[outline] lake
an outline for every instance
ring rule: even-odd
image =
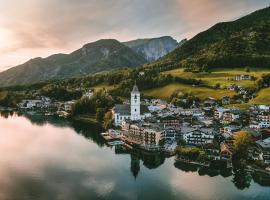
[[[162,155],[119,148],[107,147],[101,137],[99,128],[84,124],[64,120],[50,116],[45,117],[37,114],[19,115],[15,113],[1,113],[0,120],[0,149],[1,153],[0,160],[0,199],[7,200],[87,200],[98,199],[114,200],[131,199],[146,200],[153,199],[158,200],[183,199],[187,200],[196,199],[218,199],[222,200],[229,199],[252,199],[265,200],[270,198],[270,182],[269,177],[265,177],[259,174],[250,174],[244,170],[225,171],[205,169],[183,163],[175,163],[174,158],[166,158]]]

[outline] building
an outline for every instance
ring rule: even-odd
[[[91,98],[93,95],[93,91],[91,90],[87,90],[83,93],[83,97],[86,97]]]
[[[236,81],[247,80],[251,80],[252,76],[248,75],[241,74],[243,75],[237,75],[235,78]]]
[[[228,139],[233,137],[234,133],[235,133],[241,130],[241,127],[237,126],[230,125],[232,126],[226,126],[220,129],[220,132],[225,139]]]
[[[122,131],[124,138],[125,141],[130,144],[137,145],[144,149],[151,150],[155,150],[161,148],[162,144],[162,143],[165,139],[165,132],[163,128],[157,124],[155,124],[131,121],[127,120],[122,123]]]
[[[230,109],[224,108],[217,108],[216,110],[215,108],[214,115],[215,119],[221,119],[223,117],[223,113],[226,112],[230,111]]]
[[[187,144],[192,145],[200,146],[201,145],[212,143],[214,138],[214,133],[212,129],[207,130],[197,129],[196,130],[183,134],[183,138]]]
[[[241,114],[240,115],[240,111],[236,110],[231,110],[223,112],[222,117],[222,123],[224,124],[228,124],[234,122],[239,119]]]
[[[259,129],[261,129],[270,128],[270,112],[262,111],[260,112],[259,113],[252,116],[250,124],[250,128]]]
[[[223,160],[231,161],[233,154],[233,140],[228,140],[226,141],[222,143],[221,142],[220,149],[220,158]]]
[[[259,152],[260,156],[259,155],[261,161],[262,159],[266,164],[270,164],[270,136],[269,138],[262,140],[256,141],[256,144],[260,153]]]
[[[112,111],[113,111],[114,118],[114,122],[116,126],[120,126],[121,125],[123,121],[128,120],[136,121],[138,120],[142,120],[146,118],[151,116],[151,114],[147,107],[148,106],[141,105],[140,97],[140,93],[137,86],[135,85],[134,85],[131,95],[130,104],[116,104]]]
[[[223,97],[222,98],[222,105],[226,105],[230,104],[230,97],[229,96],[225,96]]]
[[[181,130],[174,128],[170,127],[166,127],[168,128],[165,128],[165,138],[166,140],[175,141],[179,139],[180,139],[181,136],[180,131]]]
[[[160,122],[163,124],[164,128],[169,127],[179,129],[180,127],[180,118],[172,115],[166,115],[168,116],[164,116],[160,117]]]

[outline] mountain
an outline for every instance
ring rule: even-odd
[[[178,45],[176,46],[180,47],[189,40],[186,39],[186,38],[182,40],[178,43]]]
[[[169,36],[165,36],[163,37],[147,39],[139,39],[126,42],[122,43],[124,44],[132,49],[142,56],[148,61],[154,61],[164,56],[174,50],[178,45],[177,41],[171,37]]]
[[[260,68],[270,68],[270,7],[257,11],[232,22],[227,22],[219,23],[207,30],[200,33],[191,39],[187,41],[181,46],[158,61],[152,64],[152,66],[158,65],[188,68],[192,70],[214,68],[228,68],[250,66]]]
[[[88,74],[93,74],[98,72],[110,70],[122,67],[136,67],[148,62],[143,57],[135,52],[131,49],[116,40],[110,39],[105,39],[84,45],[83,47],[69,54],[57,54],[44,58],[34,58],[23,64],[12,68],[1,73],[0,74],[0,82],[1,86],[8,86],[12,85],[33,83],[44,80],[65,78]]]

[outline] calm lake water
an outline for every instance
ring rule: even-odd
[[[181,163],[175,163],[174,158],[166,158],[160,155],[150,154],[135,151],[129,152],[124,149],[115,149],[106,146],[100,137],[98,128],[87,125],[69,122],[52,117],[44,117],[40,115],[23,115],[2,113],[0,117],[0,200],[89,200],[98,199],[114,200],[131,199],[145,200],[153,199],[157,200],[182,199],[218,199],[222,200],[229,199],[247,199],[270,200],[270,179],[259,175],[252,175],[242,170],[237,170],[233,172],[203,169]]]

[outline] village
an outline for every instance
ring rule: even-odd
[[[130,95],[130,100],[126,100],[123,104],[117,104],[111,109],[112,113],[114,128],[100,134],[106,141],[108,145],[113,146],[125,145],[130,148],[137,148],[145,151],[158,152],[162,152],[169,156],[176,155],[176,159],[208,165],[214,161],[225,163],[225,167],[231,167],[234,153],[234,142],[235,138],[239,133],[243,132],[249,135],[252,141],[246,150],[248,159],[254,161],[258,165],[260,169],[269,170],[270,160],[270,105],[251,105],[248,109],[242,110],[238,108],[227,108],[230,100],[226,95],[220,102],[213,98],[209,97],[199,104],[195,103],[189,108],[185,108],[179,107],[160,99],[141,99],[141,95],[139,89],[135,84]],[[76,101],[74,100],[64,102],[54,101],[47,97],[37,95],[36,100],[23,100],[18,105],[19,111],[40,111],[47,115],[52,115],[56,114],[60,117],[69,118],[73,106]],[[83,92],[83,97],[91,98],[93,91],[89,89]],[[244,95],[246,94],[244,90],[236,85],[232,85],[228,90],[238,88],[240,93]],[[237,79],[247,79],[252,77],[244,77],[238,76]],[[190,159],[194,153],[196,158]]]
[[[178,147],[187,147],[191,149],[197,147],[202,148],[206,153],[206,158],[198,159],[202,163],[208,163],[212,161],[225,161],[227,167],[231,166],[234,149],[234,140],[236,135],[241,132],[247,133],[253,141],[247,149],[248,159],[261,163],[265,166],[265,169],[269,170],[270,158],[270,107],[265,105],[256,105],[252,106],[247,110],[242,110],[235,108],[228,108],[220,106],[213,98],[209,98],[199,107],[193,107],[188,109],[180,108],[159,99],[144,100],[140,101],[140,93],[138,88],[135,84],[131,93],[130,103],[116,105],[113,109],[114,123],[117,129],[110,129],[102,135],[112,145],[126,144],[132,147],[136,147],[148,151],[161,151],[168,155],[176,155]],[[187,158],[178,153],[178,159],[186,160]],[[227,105],[226,98],[224,104]]]

